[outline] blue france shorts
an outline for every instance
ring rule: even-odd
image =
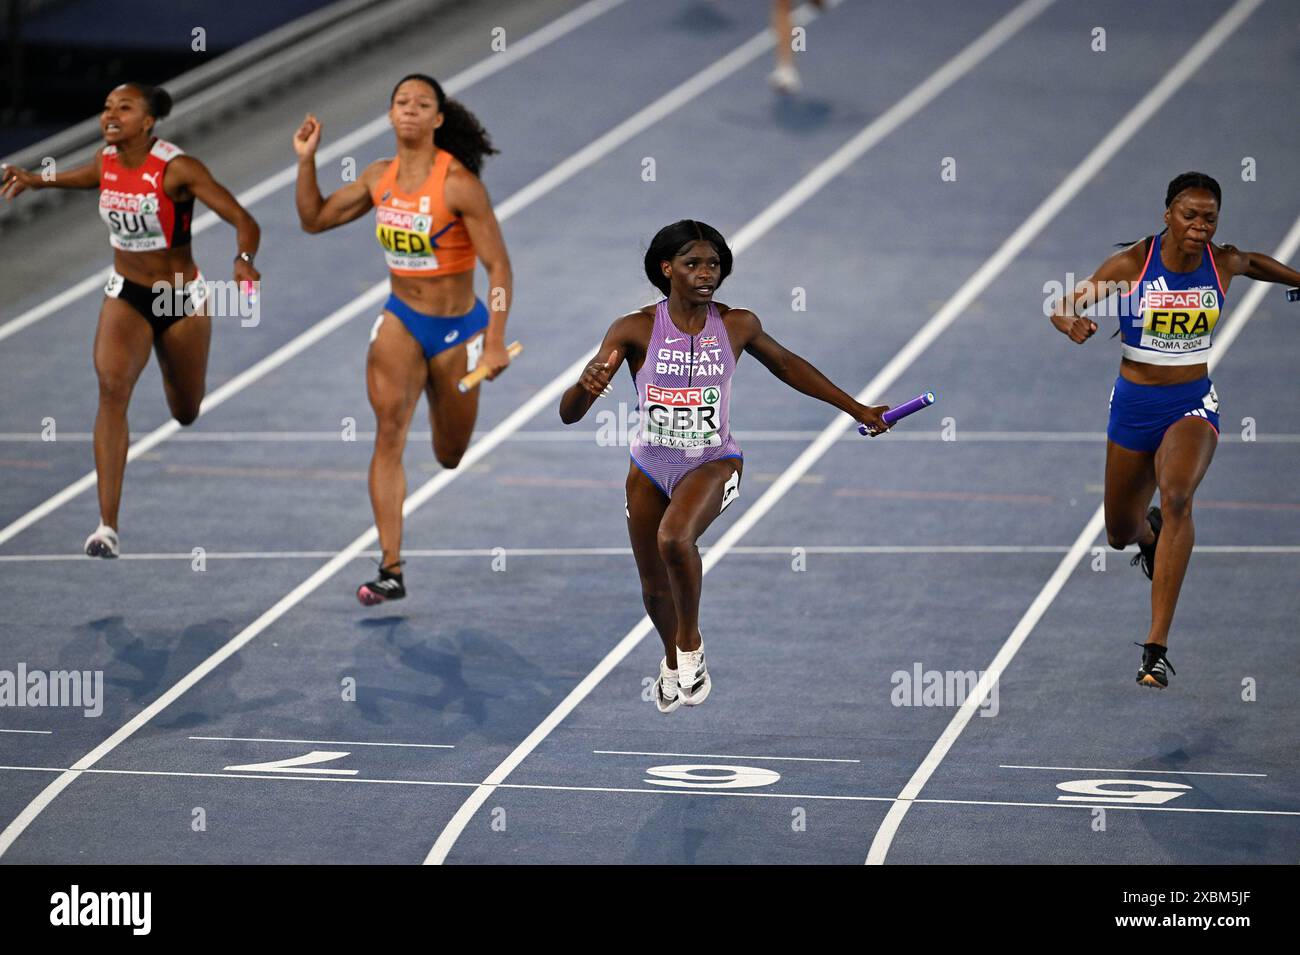
[[[1218,434],[1220,421],[1219,401],[1212,382],[1208,377],[1176,385],[1140,385],[1121,377],[1117,377],[1110,399],[1110,414],[1107,434],[1111,441],[1130,450],[1151,453],[1157,450],[1167,429],[1185,416],[1206,420]]]
[[[434,316],[419,312],[391,294],[384,306],[384,310],[396,316],[419,343],[427,360],[444,351],[457,346],[463,342],[473,340],[489,323],[489,314],[483,302],[477,298],[471,311],[462,316]],[[482,349],[480,341],[478,350],[471,344],[469,366],[471,371],[477,362],[477,351]],[[371,331],[371,342],[375,338],[383,318],[382,312]]]

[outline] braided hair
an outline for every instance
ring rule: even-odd
[[[1175,177],[1168,185],[1165,200],[1165,207],[1169,208],[1176,197],[1188,189],[1203,189],[1211,192],[1215,199],[1217,204],[1221,206],[1222,196],[1220,185],[1214,178],[1200,172],[1190,171]]]

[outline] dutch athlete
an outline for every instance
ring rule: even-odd
[[[1152,581],[1151,620],[1136,681],[1142,686],[1165,688],[1172,670],[1166,657],[1169,629],[1194,542],[1193,497],[1209,466],[1218,442],[1219,399],[1207,372],[1213,338],[1230,280],[1238,274],[1256,280],[1297,285],[1300,273],[1266,255],[1213,244],[1221,203],[1220,185],[1208,175],[1189,171],[1170,181],[1165,200],[1165,230],[1114,254],[1056,306],[1050,318],[1054,326],[1078,344],[1093,336],[1098,324],[1079,312],[1116,294],[1120,295],[1121,366],[1110,401],[1104,497],[1105,522],[1109,546],[1120,550],[1135,542],[1140,550],[1133,560]],[[1159,487],[1160,507],[1147,507]]]
[[[405,597],[401,555],[402,509],[407,490],[402,460],[409,425],[421,394],[427,394],[434,454],[443,467],[455,468],[469,445],[477,415],[478,391],[458,392],[458,379],[481,363],[493,379],[510,363],[504,338],[512,285],[510,262],[488,195],[477,175],[484,157],[496,152],[478,120],[457,101],[448,99],[434,78],[414,73],[400,80],[391,94],[389,116],[397,138],[397,157],[373,162],[357,180],[322,198],[316,179],[315,155],[321,136],[321,123],[309,114],[293,138],[298,157],[297,206],[303,230],[315,234],[355,220],[374,209],[378,239],[391,274],[391,294],[371,332],[367,366],[367,390],[378,425],[369,475],[369,491],[382,552],[378,577],[358,587],[357,597],[365,606]],[[487,267],[492,312],[474,295],[473,274],[477,257]]]
[[[733,257],[721,233],[704,223],[683,219],[658,231],[644,257],[645,274],[666,298],[620,317],[610,327],[594,359],[561,398],[560,417],[567,425],[579,421],[609,385],[620,364],[626,360],[637,392],[640,423],[630,441],[631,459],[626,485],[626,516],[646,608],[665,648],[654,696],[660,713],[703,702],[711,688],[698,624],[702,563],[695,543],[716,517],[737,498],[744,460],[728,426],[731,381],[739,355],[747,350],[784,383],[852,415],[875,435],[889,429],[880,416],[889,406],[868,407],[841,390],[808,362],[771,339],[753,312],[713,302],[713,295],[732,270]]]
[[[195,422],[204,396],[211,328],[206,285],[191,254],[191,221],[196,198],[236,229],[238,249],[232,273],[237,284],[259,281],[253,262],[261,235],[256,221],[198,160],[152,134],[156,123],[170,113],[171,98],[164,89],[130,82],[110,91],[100,118],[105,144],[90,163],[49,177],[6,166],[0,193],[11,199],[26,188],[100,189],[99,212],[107,226],[115,260],[100,311],[93,360],[99,381],[99,403],[93,431],[101,524],[83,545],[87,556],[115,559],[119,554],[118,514],[129,443],[127,411],[134,386],[152,351],[156,351],[171,415],[183,426]]]

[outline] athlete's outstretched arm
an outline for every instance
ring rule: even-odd
[[[489,283],[488,303],[489,321],[480,362],[487,367],[489,380],[495,378],[510,362],[505,340],[505,329],[512,298],[512,270],[505,244],[487,192],[481,181],[467,170],[457,168],[447,177],[443,195],[451,210],[462,218],[476,253],[486,269]]]
[[[236,228],[237,237],[237,253],[247,253],[250,258],[256,254],[260,241],[260,227],[252,216],[225,187],[215,180],[205,165],[192,156],[181,155],[167,165],[163,188],[170,194],[187,192],[203,203],[222,219]],[[260,275],[249,261],[235,257],[234,278],[238,281],[260,281]]]
[[[1053,326],[1075,342],[1081,344],[1089,339],[1098,329],[1096,322],[1080,313],[1116,294],[1126,294],[1140,277],[1145,260],[1146,251],[1144,242],[1138,242],[1112,255],[1090,276],[1079,283],[1056,303],[1050,317]]]
[[[357,180],[338,189],[326,199],[320,192],[317,182],[315,156],[323,127],[314,115],[309,114],[294,135],[293,143],[298,159],[297,168],[296,203],[302,229],[309,233],[318,233],[350,222],[365,214],[372,206],[370,187],[384,164],[383,159],[371,164]]]
[[[1215,260],[1220,270],[1227,271],[1233,275],[1241,275],[1251,279],[1294,286],[1300,285],[1300,273],[1264,253],[1240,251],[1232,245],[1219,246],[1219,253]]]
[[[634,339],[635,322],[639,319],[644,323],[644,318],[637,313],[631,313],[616,320],[609,328],[592,361],[588,363],[578,382],[565,391],[561,399],[559,410],[563,423],[572,424],[582,419],[596,399],[605,391],[621,363],[628,355],[641,347]]]
[[[755,314],[745,309],[731,309],[726,313],[729,325],[741,328],[745,351],[757,358],[773,375],[796,390],[825,402],[847,413],[866,426],[873,434],[887,431],[890,426],[880,417],[890,406],[867,406],[860,403],[833,383],[807,360],[787,349],[766,333]]]
[[[93,160],[64,172],[59,172],[56,164],[47,172],[33,173],[11,165],[5,165],[0,180],[0,195],[11,200],[25,190],[36,190],[44,188],[93,189],[99,186],[102,158],[102,151],[97,151]]]

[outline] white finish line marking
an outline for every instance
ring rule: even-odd
[[[345,751],[314,751],[300,756],[265,762],[225,766],[224,771],[241,772],[326,774],[341,776],[356,776],[360,770],[350,769],[322,768],[318,764],[346,757],[349,753]]]
[[[1248,773],[1170,770],[1132,769],[1098,768],[1058,766],[1042,766],[999,764],[999,768],[1008,769],[1041,770],[1091,772],[1108,773],[1136,773],[1154,775],[1188,775],[1234,777],[1266,778],[1268,774],[1258,773]]]
[[[372,742],[325,740],[284,739],[276,738],[257,738],[206,736],[189,736],[189,740],[256,742],[281,743],[292,743],[318,745],[337,745],[362,746],[452,749],[455,745],[449,744],[406,743],[398,742]]]
[[[974,443],[1105,443],[1106,432],[1040,431],[991,431],[961,430],[956,440],[946,440],[941,431],[889,431],[880,437],[882,443],[914,442],[955,444]],[[304,431],[187,431],[175,433],[170,440],[176,444],[202,443],[314,443],[337,444],[342,442],[340,429]],[[566,443],[589,444],[603,452],[604,447],[596,442],[596,431],[576,427],[564,429],[539,429],[519,430],[506,443]],[[767,430],[753,431],[733,430],[732,434],[740,444],[793,442],[804,443],[815,439],[820,432],[800,430]],[[58,432],[57,442],[49,442],[38,432],[0,432],[0,443],[91,443],[94,432]],[[1230,431],[1220,435],[1220,444],[1300,444],[1300,433],[1256,433],[1248,439]],[[432,432],[412,428],[408,433],[408,441],[413,443],[428,442]],[[356,443],[374,441],[375,431],[358,430],[352,433]],[[837,438],[840,442],[857,445],[862,441],[855,431]],[[131,432],[129,436],[132,441],[148,436],[150,432]],[[476,429],[474,439],[488,432]]]
[[[783,799],[801,799],[838,802],[864,802],[893,803],[896,797],[841,794],[761,792],[723,790],[557,785],[529,783],[499,783],[495,788],[511,790],[622,794],[672,795]],[[78,772],[88,775],[110,775],[297,782],[317,782],[349,784],[398,785],[476,789],[481,785],[475,782],[359,777],[252,774],[212,772],[158,771],[91,767]],[[1089,811],[1092,807],[1082,804],[1030,801],[920,798],[911,801],[919,804],[1081,810]],[[1194,813],[1202,814],[1300,817],[1300,810],[1271,810],[1125,805],[1106,806],[1110,810]],[[0,771],[28,771],[60,774],[70,770],[60,767],[0,765]]]
[[[714,754],[653,752],[625,751],[609,751],[595,750],[592,754],[603,755],[619,755],[665,757],[704,758],[768,761],[792,761],[830,763],[845,763],[858,764],[861,760],[851,759],[767,756]]]
[[[796,546],[806,554],[834,556],[906,555],[929,556],[1065,554],[1071,549],[1066,545],[736,545],[729,553],[744,555],[777,555],[788,557]],[[508,557],[588,557],[633,556],[630,547],[558,547],[538,548],[501,545]],[[217,552],[204,553],[204,560],[268,560],[327,559],[336,556],[337,551],[279,551]],[[1300,545],[1195,545],[1194,552],[1198,554],[1281,555],[1300,554]],[[500,554],[496,548],[404,549],[404,558],[493,558]],[[53,562],[93,562],[81,552],[61,554],[0,554],[0,563]],[[122,554],[118,561],[192,561],[196,556],[191,552]],[[380,557],[380,551],[360,551],[353,559],[358,561]],[[710,549],[710,545],[700,545],[699,550],[705,556]],[[1107,551],[1117,555],[1125,552]]]

